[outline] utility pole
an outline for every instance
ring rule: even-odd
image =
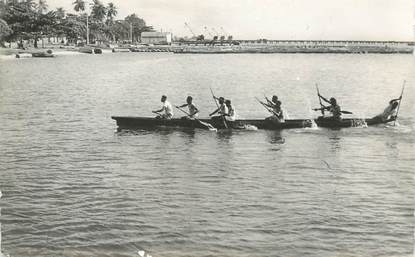
[[[87,32],[86,39],[86,44],[89,45],[89,24],[88,17],[88,13],[86,13],[87,17],[86,18],[86,34]]]
[[[89,45],[89,21],[88,6],[88,1],[86,5],[85,4],[86,8],[85,12],[86,16],[86,45]]]
[[[130,25],[130,39],[132,45],[133,42],[133,28],[132,23],[128,24]]]

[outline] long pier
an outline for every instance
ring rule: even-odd
[[[383,53],[387,54],[398,53],[413,53],[415,45],[414,41],[352,41],[330,40],[271,40],[261,39],[259,40],[243,40],[221,41],[204,40],[202,41],[189,41],[175,42],[179,47],[173,51],[176,53]]]

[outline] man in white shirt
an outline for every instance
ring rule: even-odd
[[[225,101],[224,97],[220,97],[218,98],[214,97],[216,102],[216,98],[217,99],[219,104],[217,109],[210,114],[209,115],[209,116],[213,116],[211,119],[215,122],[219,124],[223,124],[225,127],[226,128],[228,127],[226,122],[225,117],[228,113],[228,109],[225,103]],[[218,114],[220,114],[215,116],[212,115]]]
[[[235,108],[232,106],[231,101],[232,100],[227,100],[226,99],[225,104],[228,110],[228,112],[229,113],[225,114],[225,118],[227,121],[231,121],[232,122],[236,120],[236,115]]]
[[[228,109],[225,103],[225,99],[222,97],[220,97],[215,99],[218,99],[219,106],[215,111],[208,115],[211,116],[212,116],[217,113],[219,114],[219,117],[225,115],[229,114],[228,113]]]
[[[172,106],[167,100],[167,96],[163,95],[161,98],[161,101],[163,104],[162,108],[159,110],[154,111],[152,112],[157,114],[159,115],[155,118],[166,119],[171,119],[173,116],[173,111]],[[160,113],[163,112],[165,113]]]

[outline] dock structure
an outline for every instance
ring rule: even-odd
[[[383,53],[387,54],[398,53],[413,53],[415,44],[414,41],[355,41],[333,40],[274,40],[261,39],[257,40],[243,40],[221,41],[206,40],[194,41],[186,41],[176,42],[181,48],[174,52],[179,53],[357,53],[361,54],[370,53]]]

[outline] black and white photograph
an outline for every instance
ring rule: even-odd
[[[0,0],[0,257],[414,257],[415,250],[415,0],[409,0],[17,0]]]

